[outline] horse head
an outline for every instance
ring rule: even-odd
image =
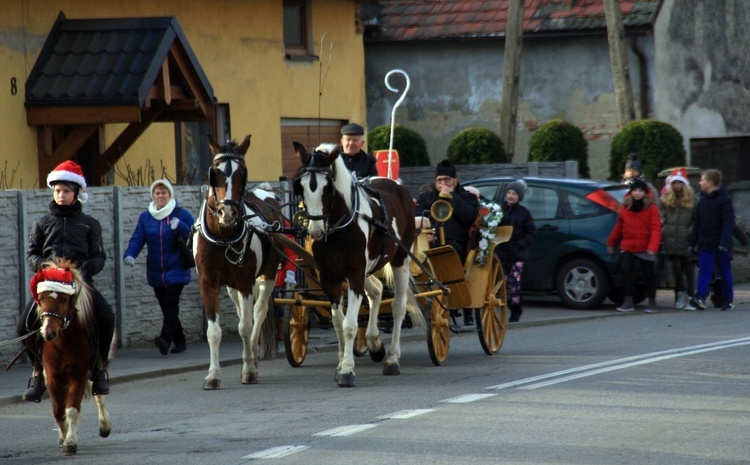
[[[207,205],[211,215],[218,219],[219,226],[225,228],[234,226],[239,218],[243,216],[243,199],[248,173],[245,161],[245,155],[250,145],[250,134],[239,145],[234,141],[228,141],[226,145],[222,146],[215,141],[212,136],[208,134],[208,142],[211,150],[214,155],[213,161],[208,173],[209,181],[209,186],[207,194]]]
[[[316,240],[323,238],[342,219],[349,215],[352,203],[352,178],[340,156],[340,147],[336,145],[326,144],[319,146],[310,153],[299,143],[293,142],[295,151],[302,165],[294,181],[294,194],[302,197],[305,208],[305,215],[309,221],[308,230],[312,238]]]
[[[37,313],[42,322],[41,332],[45,340],[49,342],[54,341],[65,328],[75,320],[84,327],[90,327],[91,323],[90,315],[91,301],[89,293],[81,274],[70,261],[55,258],[44,262],[41,270],[32,277],[30,284],[30,289],[37,306]]]

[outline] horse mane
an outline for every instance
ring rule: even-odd
[[[76,311],[76,317],[83,327],[90,333],[93,329],[94,320],[93,311],[93,301],[90,288],[83,278],[83,276],[75,264],[70,260],[58,257],[54,257],[44,261],[40,267],[45,268],[56,267],[70,270],[76,287],[76,292],[73,297]]]
[[[334,179],[334,187],[344,199],[347,206],[351,208],[353,204],[352,193],[352,188],[353,176],[346,166],[342,155],[340,152],[334,160],[332,164],[332,168],[335,174]],[[331,144],[324,144],[319,147],[324,147]],[[334,149],[337,146],[333,145]]]

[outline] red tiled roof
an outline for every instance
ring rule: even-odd
[[[394,41],[428,40],[448,38],[483,38],[505,36],[507,17],[510,0],[425,0],[421,1],[407,0],[381,0],[382,9],[379,15],[380,31],[379,41]],[[524,29],[525,33],[566,32],[606,29],[604,14],[604,0],[525,0]],[[624,27],[646,26],[651,25],[652,17],[659,0],[620,0]]]

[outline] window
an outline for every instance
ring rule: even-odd
[[[231,136],[231,131],[228,104],[216,104],[215,109],[215,121],[179,122],[175,124],[176,167],[177,171],[176,179],[178,184],[193,185],[205,184],[208,169],[212,163],[213,157],[207,142],[207,135],[213,135],[219,143],[224,144]]]
[[[722,184],[729,184],[750,178],[750,157],[750,137],[734,137],[695,139],[690,139],[691,165],[703,169],[714,168],[722,170]]]
[[[285,53],[289,58],[310,56],[311,52],[309,45],[310,30],[309,25],[309,0],[284,0],[283,9],[283,29]]]
[[[281,139],[282,173],[289,179],[293,179],[298,171],[300,164],[299,160],[294,152],[293,142],[297,142],[303,145],[308,151],[322,143],[338,143],[341,136],[340,131],[343,122],[338,120],[321,120],[287,119],[285,118],[281,120]]]
[[[541,187],[529,186],[525,196],[521,203],[529,209],[534,219],[554,219],[558,217],[558,211],[559,201],[557,193],[554,189],[543,188]]]

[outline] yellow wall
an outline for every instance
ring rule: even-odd
[[[68,19],[151,16],[176,16],[220,103],[229,103],[233,138],[240,140],[247,134],[253,135],[248,161],[251,180],[276,180],[281,173],[281,146],[280,119],[285,118],[317,119],[320,62],[287,61],[284,57],[282,25],[282,2],[278,0],[177,0],[156,2],[150,0],[102,1],[78,0],[0,0],[0,63],[0,140],[7,141],[0,150],[0,188],[9,188],[3,184],[3,170],[9,171],[20,163],[13,188],[32,188],[38,184],[37,165],[36,130],[26,125],[23,87],[46,37],[60,10]],[[330,68],[323,90],[321,118],[365,122],[364,55],[362,37],[355,31],[355,0],[312,0],[312,26],[314,54],[323,57],[323,73],[329,60],[328,41],[320,51],[320,39],[327,31],[333,42]],[[172,123],[156,123],[147,130],[119,163],[118,170],[126,171],[125,162],[133,169],[145,167],[147,159],[157,169],[164,163],[172,177],[175,172],[174,128]],[[108,125],[105,132],[108,145],[120,132],[124,125]],[[12,75],[18,80],[18,92],[14,97],[9,92]],[[116,176],[116,183],[123,184],[122,180]]]

